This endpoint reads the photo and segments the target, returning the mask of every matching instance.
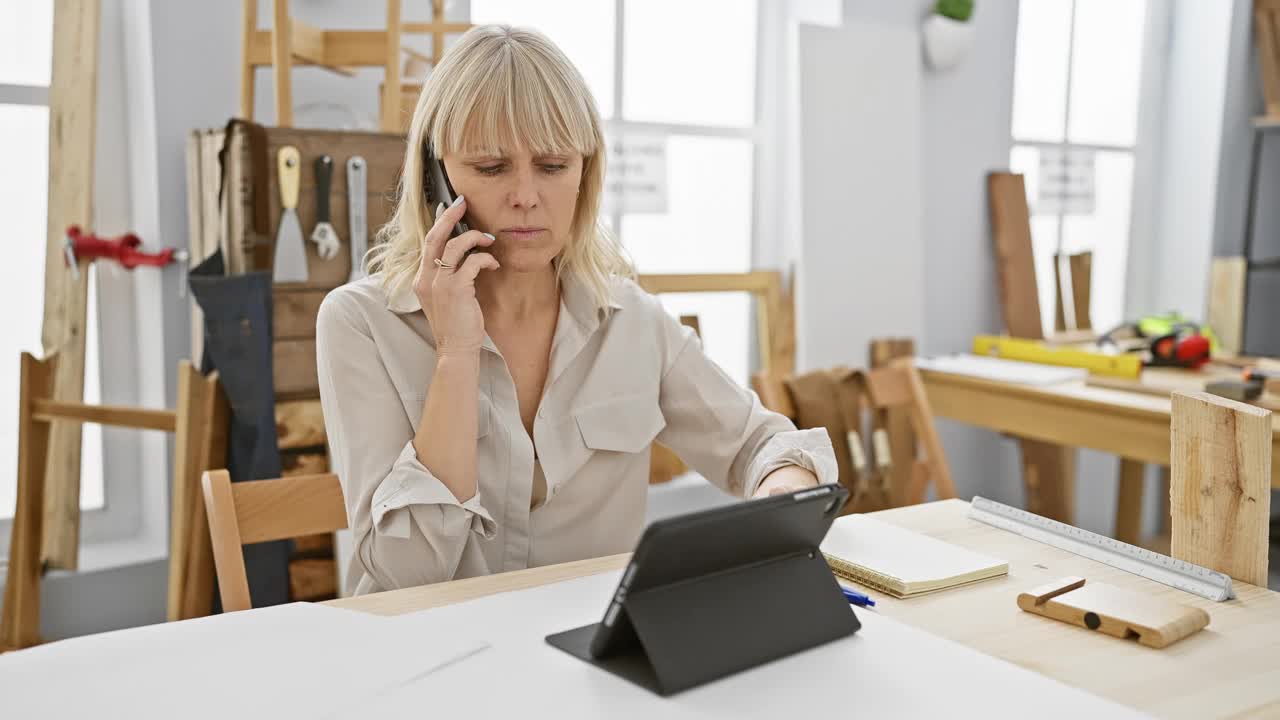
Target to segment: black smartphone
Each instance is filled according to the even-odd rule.
[[[449,180],[442,161],[436,157],[429,143],[426,147],[424,162],[424,187],[426,203],[430,211],[434,213],[441,203],[447,208],[456,200],[456,194]],[[451,231],[449,237],[456,237],[471,230],[465,219],[458,222]],[[477,249],[473,248],[464,255],[463,261]]]

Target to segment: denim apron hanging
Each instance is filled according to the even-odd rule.
[[[272,302],[270,273],[258,272],[227,276],[222,251],[218,250],[190,272],[189,286],[204,315],[202,371],[206,374],[216,369],[230,408],[227,467],[233,482],[281,477],[282,470],[275,419],[272,365]],[[288,562],[292,542],[283,540],[244,546],[244,557],[253,608],[289,602]],[[215,597],[215,607],[220,611],[220,604]]]

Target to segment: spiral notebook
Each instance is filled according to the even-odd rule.
[[[947,542],[881,521],[866,515],[850,515],[835,520],[819,548],[836,575],[849,581],[870,587],[900,598],[912,597],[1008,574],[1007,561],[980,554]]]

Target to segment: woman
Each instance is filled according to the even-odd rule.
[[[597,228],[606,150],[595,105],[579,73],[554,45],[537,33],[496,25],[469,30],[435,69],[419,100],[410,129],[397,210],[369,258],[370,277],[330,292],[320,309],[317,331],[318,371],[333,470],[340,476],[357,547],[348,579],[359,594],[630,551],[644,526],[650,443],[660,440],[718,487],[741,497],[756,497],[836,481],[836,465],[825,429],[798,432],[785,417],[763,410],[755,396],[735,383],[704,355],[695,336],[666,313],[658,300],[640,290],[618,246]],[[425,207],[424,166],[428,146],[435,148],[458,198],[451,207]],[[472,230],[450,239],[450,230],[465,217]]]

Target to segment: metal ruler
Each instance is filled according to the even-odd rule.
[[[1224,601],[1234,597],[1230,577],[1222,573],[1135,546],[990,500],[975,495],[970,506],[969,517],[984,523],[1108,565],[1214,601]]]

